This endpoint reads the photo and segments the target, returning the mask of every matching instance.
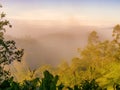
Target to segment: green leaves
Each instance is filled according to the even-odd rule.
[[[5,80],[0,84],[0,90],[22,90],[20,88],[20,84],[16,82],[13,81],[13,77],[10,78]]]
[[[41,82],[40,89],[41,90],[56,90],[56,85],[58,80],[58,76],[56,75],[55,77],[47,71],[44,72],[44,77]]]
[[[85,80],[81,83],[80,87],[81,89],[79,90],[102,90],[102,89],[95,80],[96,79],[91,79],[93,80]]]
[[[39,78],[36,78],[32,80],[24,80],[23,84],[20,86],[22,88],[19,90],[39,90],[40,81]]]
[[[65,86],[65,85],[61,83],[62,84],[57,85],[57,83],[59,79],[57,75],[55,76],[54,76],[50,73],[48,71],[44,71],[44,78],[40,79],[41,78],[35,78],[31,80],[25,80],[21,83],[16,82],[12,79],[15,79],[12,77],[5,80],[0,84],[0,90],[107,90],[107,88],[102,88],[99,84],[95,79],[88,80],[86,79],[82,80],[80,84],[78,84],[71,86]],[[120,84],[116,83],[113,86],[114,90],[120,90]]]

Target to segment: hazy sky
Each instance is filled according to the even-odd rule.
[[[1,0],[2,3],[4,7],[4,9],[8,16],[10,18],[24,20],[53,20],[62,21],[63,23],[70,22],[74,22],[72,21],[79,23],[87,25],[112,25],[120,23],[120,10],[119,12],[120,6],[120,0]]]

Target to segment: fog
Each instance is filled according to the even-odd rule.
[[[73,57],[79,56],[79,54],[77,51],[78,48],[84,48],[87,43],[88,36],[91,31],[96,30],[101,38],[102,39],[111,39],[112,31],[112,27],[114,26],[88,26],[77,24],[66,23],[62,23],[55,21],[50,23],[49,21],[32,21],[21,21],[17,20],[12,22],[13,27],[12,29],[8,29],[6,33],[6,38],[15,40],[17,44],[17,46],[24,49],[25,51],[25,52],[24,56],[26,61],[31,68],[36,68],[42,65],[47,64],[55,66],[57,65],[64,60],[70,62]]]

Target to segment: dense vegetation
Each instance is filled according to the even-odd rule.
[[[55,67],[44,66],[32,71],[33,70],[29,70],[29,74],[23,75],[29,77],[22,80],[24,81],[19,81],[18,79],[14,80],[15,76],[9,71],[8,67],[14,60],[21,61],[21,59],[23,55],[23,49],[19,50],[17,48],[14,41],[12,40],[5,40],[4,37],[5,26],[7,26],[11,27],[10,23],[5,18],[5,14],[1,12],[0,17],[0,90],[114,90],[120,90],[120,73],[119,75],[120,67],[120,25],[116,25],[113,29],[113,40],[101,40],[95,31],[91,32],[88,38],[88,43],[86,47],[82,49],[77,49],[80,54],[80,56],[72,59],[71,64],[69,64],[66,62],[61,63],[58,67],[54,68]]]

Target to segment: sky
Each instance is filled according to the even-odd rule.
[[[120,23],[120,11],[119,13],[120,5],[120,0],[1,0],[2,5],[4,6],[3,8],[5,12],[6,12],[8,17],[12,19],[27,20],[40,20],[57,21],[61,21],[64,23],[72,22],[77,23],[79,23],[85,25],[114,25]]]

